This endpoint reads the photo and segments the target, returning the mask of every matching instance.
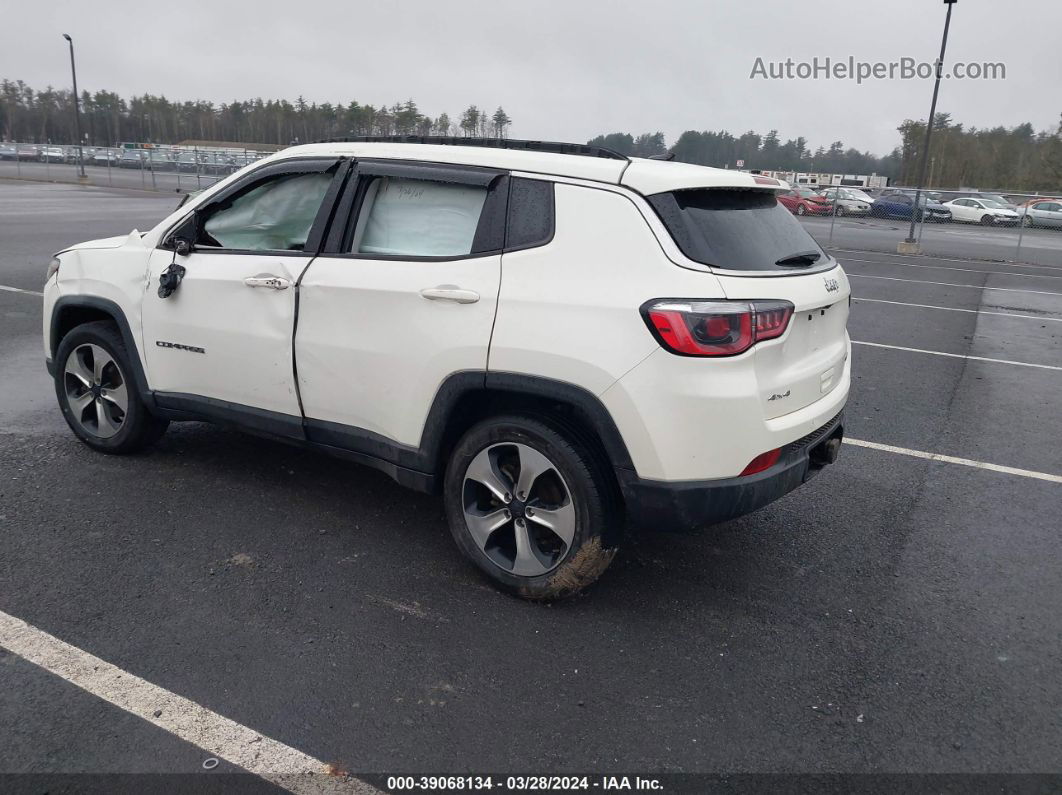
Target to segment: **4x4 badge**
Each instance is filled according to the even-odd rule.
[[[839,281],[836,279],[824,279],[825,288],[829,292],[837,292],[840,288]]]

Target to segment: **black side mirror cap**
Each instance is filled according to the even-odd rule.
[[[173,245],[176,255],[184,257],[189,255],[193,249],[192,243],[187,239],[178,237],[173,240]]]

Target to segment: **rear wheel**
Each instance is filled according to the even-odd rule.
[[[117,454],[135,452],[155,442],[165,432],[168,422],[151,415],[141,399],[132,377],[132,365],[120,334],[111,322],[97,321],[77,327],[63,338],[56,353],[55,389],[59,405],[68,424],[78,438],[97,451]]]
[[[1027,214],[1022,217],[1022,225],[1026,228],[1032,228],[1034,225],[1034,219],[1029,215]]]
[[[532,600],[555,600],[573,596],[598,579],[616,554],[617,546],[612,540],[621,515],[608,470],[571,435],[538,419],[519,415],[488,419],[469,430],[452,452],[444,483],[446,511],[451,533],[460,548],[499,588]]]

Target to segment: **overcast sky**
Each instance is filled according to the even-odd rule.
[[[65,87],[70,79],[64,31],[76,39],[80,88],[113,90],[125,97],[145,93],[218,102],[257,97],[391,105],[412,96],[424,114],[456,116],[471,103],[491,111],[501,104],[513,119],[511,137],[581,141],[607,131],[664,131],[670,144],[685,129],[778,130],[784,139],[804,135],[813,149],[835,140],[883,155],[899,142],[894,128],[905,118],[927,116],[933,81],[749,80],[757,56],[770,60],[823,58],[891,61],[906,56],[931,62],[938,53],[946,6],[939,0],[891,0],[886,4],[849,0],[643,1],[549,0],[409,0],[368,3],[334,0],[240,3],[193,0],[167,5],[53,1],[23,6],[0,26],[0,77],[20,79],[35,87]],[[947,61],[1004,61],[1007,79],[943,82],[939,108],[969,126],[1014,125],[1028,120],[1037,130],[1056,129],[1062,105],[1062,60],[1058,56],[1062,3],[959,0],[953,14]]]

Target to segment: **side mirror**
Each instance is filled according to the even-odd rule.
[[[179,237],[173,240],[175,254],[183,257],[187,256],[192,252],[193,248],[191,241],[185,238]]]

